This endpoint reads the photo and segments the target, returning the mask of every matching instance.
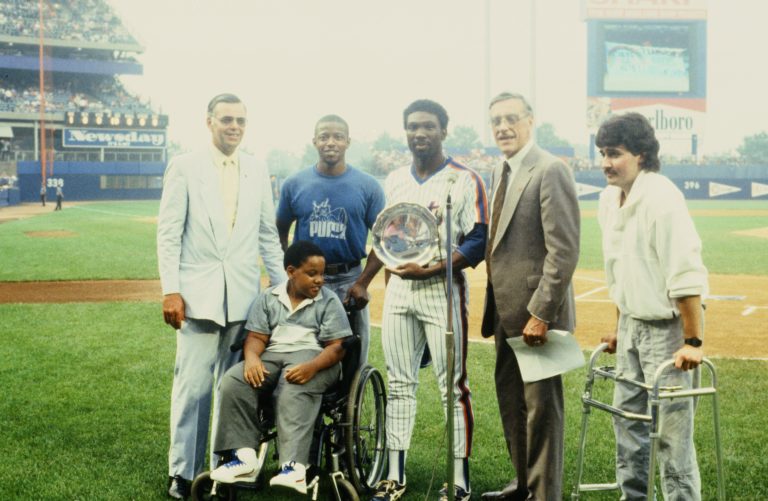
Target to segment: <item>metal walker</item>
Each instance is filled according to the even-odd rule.
[[[595,349],[590,358],[587,372],[585,389],[581,399],[583,403],[581,432],[579,442],[576,483],[571,496],[572,500],[578,500],[582,491],[596,491],[615,490],[619,488],[617,483],[582,483],[584,459],[589,416],[593,407],[622,418],[650,423],[650,448],[648,489],[647,500],[654,500],[656,457],[659,444],[661,424],[660,406],[663,399],[684,398],[694,398],[695,402],[701,396],[711,396],[715,438],[718,500],[726,500],[719,421],[719,412],[717,396],[717,377],[714,365],[705,357],[700,365],[708,368],[711,378],[711,387],[696,387],[686,390],[679,386],[660,386],[659,382],[664,372],[674,367],[674,360],[670,360],[660,365],[655,374],[652,384],[644,383],[627,379],[616,373],[613,367],[595,367],[597,359],[609,346],[604,342]],[[612,380],[616,383],[627,384],[642,388],[649,392],[650,414],[639,414],[623,410],[593,398],[592,389],[596,376]],[[696,386],[700,375],[693,374],[694,385]]]

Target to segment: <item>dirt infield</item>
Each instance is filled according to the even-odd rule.
[[[689,211],[691,216],[698,217],[743,217],[747,216],[756,217],[764,217],[768,216],[768,209],[693,209]],[[581,209],[581,214],[582,218],[591,217],[597,217],[597,209]]]
[[[159,280],[96,280],[98,281],[0,282],[0,303],[57,303],[90,302],[136,301],[160,301],[162,295]]]
[[[50,231],[32,231],[24,232],[24,234],[30,237],[35,238],[60,238],[73,237],[77,236],[77,233],[69,231],[63,230],[54,230]]]
[[[739,275],[710,275],[711,296],[707,308],[705,344],[707,354],[711,356],[754,358],[768,358],[768,347],[765,342],[768,335],[768,277]],[[160,281],[152,280],[20,282],[0,282],[0,303],[51,303],[129,301],[161,301]],[[580,270],[575,273],[574,283],[577,302],[577,325],[576,335],[583,348],[591,348],[597,345],[601,336],[615,326],[615,308],[608,298],[602,272]],[[468,274],[470,287],[470,338],[481,339],[479,328],[481,319],[485,284],[485,271],[482,265]],[[383,273],[370,286],[372,323],[380,324],[384,292]]]
[[[768,358],[768,276],[734,275],[710,275],[711,296],[707,303],[705,346],[708,355],[729,357]],[[161,302],[161,290],[158,280],[110,280],[106,281],[19,282],[0,282],[0,303],[43,303],[141,301]],[[574,281],[577,304],[577,324],[576,335],[583,348],[591,348],[598,344],[601,336],[614,328],[616,315],[614,307],[608,298],[602,271],[577,270]],[[468,272],[470,292],[470,338],[481,339],[480,328],[486,279],[485,266]],[[4,208],[0,212],[0,223],[42,214],[53,210],[55,203],[43,207],[37,202]],[[372,323],[380,324],[384,293],[384,281],[382,272],[370,286]],[[728,210],[694,209],[692,215],[733,216],[734,212],[752,216],[768,216],[767,209]],[[766,237],[767,227],[749,231],[751,236]],[[66,202],[66,206],[86,205],[95,202]],[[67,235],[34,235],[39,238],[61,238]],[[582,211],[582,217],[594,216],[594,210]],[[154,223],[156,218],[140,218],[145,222]]]
[[[2,223],[30,217],[47,213],[53,211],[55,207],[55,201],[52,203],[48,202],[44,208],[39,202],[33,203],[27,203],[5,207],[0,210],[0,223]],[[99,203],[86,201],[68,202],[64,201],[65,208],[92,203]]]
[[[735,231],[734,234],[761,238],[768,239],[768,227],[764,227],[762,228],[758,228],[749,230]]]
[[[710,275],[710,298],[707,302],[705,337],[706,353],[710,356],[749,358],[767,358],[768,352],[768,277],[745,275]],[[576,336],[583,348],[592,348],[598,344],[602,335],[615,329],[616,309],[608,297],[603,271],[577,270],[574,277],[574,285],[577,307],[577,321]],[[479,339],[486,280],[484,264],[468,273],[470,288],[470,338]],[[380,276],[369,288],[372,296],[371,313],[373,323],[380,321],[383,302],[384,283]]]

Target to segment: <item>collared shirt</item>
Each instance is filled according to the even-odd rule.
[[[306,298],[294,308],[287,291],[287,281],[266,290],[256,298],[250,309],[245,326],[246,330],[271,336],[266,351],[277,353],[286,353],[304,350],[323,351],[323,342],[351,336],[352,332],[343,307],[337,295],[324,286],[315,298]]]
[[[507,183],[507,193],[509,189],[516,175],[519,170],[523,160],[527,155],[535,142],[531,138],[513,157],[504,159],[510,167],[510,172]]]
[[[701,259],[701,243],[681,192],[667,177],[654,172],[640,171],[624,204],[620,205],[621,189],[610,185],[601,193],[598,209],[598,219],[603,235],[602,241],[606,275],[610,296],[621,313],[640,320],[653,320],[670,319],[679,314],[675,299],[690,296],[705,296],[707,292],[707,271]]]
[[[509,159],[505,158],[501,163],[506,162],[510,168],[510,173],[507,180],[507,186],[506,193],[510,193],[510,188],[515,177],[520,168],[523,160],[530,151],[533,145],[534,141],[530,139],[519,152]],[[490,203],[490,207],[493,207],[493,200],[495,197],[498,190],[498,186],[501,180],[501,175],[496,182],[496,186],[493,187],[492,197]],[[492,222],[493,214],[490,214],[490,225]],[[491,241],[489,245],[493,244]]]
[[[237,148],[229,157],[225,155],[217,148],[212,145],[212,152],[213,160],[219,175],[221,196],[224,206],[224,211],[226,219],[230,223],[227,228],[229,233],[231,233],[237,215],[237,211],[239,187],[239,156]]]

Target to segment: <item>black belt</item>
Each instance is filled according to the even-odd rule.
[[[361,263],[358,259],[358,261],[348,263],[330,264],[326,264],[324,275],[335,275],[347,272],[361,265]]]

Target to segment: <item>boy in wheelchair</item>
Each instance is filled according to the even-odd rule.
[[[225,374],[222,384],[220,419],[213,446],[218,455],[231,451],[233,459],[212,471],[209,478],[222,483],[230,483],[255,480],[257,459],[256,450],[260,436],[257,420],[260,392],[273,392],[281,471],[270,480],[270,485],[288,487],[302,493],[307,492],[306,473],[315,422],[319,412],[324,391],[339,380],[341,360],[344,356],[343,339],[352,335],[345,311],[337,295],[322,285],[325,261],[321,250],[311,242],[297,241],[286,250],[284,260],[288,281],[265,290],[252,304],[245,326],[247,335],[243,349],[244,361],[234,366]]]

